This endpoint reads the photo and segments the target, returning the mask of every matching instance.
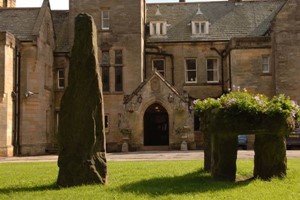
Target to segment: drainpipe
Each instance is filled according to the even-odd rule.
[[[222,50],[221,52],[217,49],[214,47],[213,47],[209,49],[213,50],[218,53],[218,54],[221,58],[221,74],[222,90],[222,94],[226,93],[225,92],[224,85],[224,59],[226,55],[226,50]]]
[[[232,76],[231,61],[231,49],[228,54],[229,58],[229,65],[228,63],[229,67],[228,65],[229,69],[229,86],[232,91]]]
[[[20,155],[20,63],[21,65],[20,58],[21,58],[18,46],[16,46],[14,54],[14,91],[12,92],[13,100],[14,115],[13,128],[13,140],[14,152],[14,156],[16,156]]]
[[[172,65],[171,69],[172,77],[171,76],[172,80],[172,84],[174,87],[174,81],[175,83],[174,78],[174,58],[173,54],[169,54],[160,52],[146,52],[146,55],[160,55],[168,57],[172,58],[171,59],[171,65]],[[155,47],[150,47],[153,48]],[[148,46],[147,47],[148,49]]]

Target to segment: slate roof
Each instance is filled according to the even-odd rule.
[[[40,10],[40,8],[25,8],[27,9],[19,8],[11,8],[7,9],[0,9],[0,31],[7,31],[15,35],[19,40],[23,41],[34,40],[33,29]]]
[[[161,20],[166,20],[168,25],[167,30],[167,36],[161,37],[153,37],[148,34],[147,41],[150,42],[168,42],[201,41],[208,41],[229,40],[234,37],[239,37],[262,36],[268,31],[272,20],[283,6],[286,0],[263,0],[259,1],[248,1],[236,4],[232,2],[223,1],[217,2],[207,2],[185,3],[158,3],[147,4],[147,24],[151,21],[158,21],[157,16],[154,15],[159,7]],[[209,29],[209,34],[205,35],[193,36],[191,30],[191,22],[196,16],[198,10],[198,6],[200,6],[201,11],[208,20],[210,24]]]
[[[69,50],[68,28],[68,23],[69,11],[61,11],[55,10],[57,11],[52,11],[52,17],[55,31],[56,37],[56,52],[68,52]]]

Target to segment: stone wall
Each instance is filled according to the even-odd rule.
[[[165,77],[168,82],[172,83],[172,70],[174,71],[174,85],[180,92],[187,91],[191,97],[203,99],[209,97],[219,97],[222,93],[222,73],[221,62],[222,60],[219,54],[211,48],[216,48],[220,52],[225,49],[226,43],[217,42],[215,43],[166,43],[168,44],[160,43],[153,43],[149,44],[149,45],[158,47],[163,53],[171,55],[174,57],[174,65],[172,69],[172,57],[168,56],[148,53],[146,59],[146,73],[147,77],[153,73],[152,62],[153,59],[164,59],[166,67],[166,73]],[[218,68],[219,82],[215,83],[207,83],[206,58],[214,58],[218,60]],[[195,58],[197,63],[197,83],[186,83],[185,70],[185,58]],[[150,52],[154,52],[151,48]]]
[[[3,7],[3,8],[8,7],[12,7],[12,8],[16,6],[16,0],[0,0],[0,8]]]
[[[272,24],[272,42],[274,59],[274,63],[276,71],[275,84],[276,94],[280,94],[283,93],[289,96],[300,103],[300,95],[299,97],[300,89],[299,79],[300,67],[300,26],[300,15],[299,11],[300,7],[300,2],[297,0],[288,0],[285,5],[276,17]]]
[[[55,47],[50,10],[44,7],[43,16],[39,18],[41,25],[37,32],[37,36],[33,42],[21,43],[21,105],[20,122],[21,120],[20,135],[21,155],[31,155],[44,154],[47,146],[49,146],[52,140],[54,132],[54,110],[53,101],[54,97],[53,92],[53,67],[54,59],[53,52]],[[26,97],[26,93],[30,91],[35,94]]]
[[[98,32],[99,57],[100,65],[101,67],[102,51],[104,50],[109,52],[109,71],[110,77],[109,86],[109,92],[104,92],[104,112],[108,119],[108,126],[106,129],[106,134],[107,146],[108,151],[113,151],[120,150],[120,145],[122,141],[122,136],[119,129],[118,124],[120,116],[123,111],[123,101],[124,95],[130,95],[139,85],[143,81],[144,45],[144,0],[113,0],[115,1],[107,0],[100,1],[88,0],[69,0],[70,14],[70,18],[69,28],[70,32],[69,37],[70,47],[73,43],[74,17],[81,12],[87,13],[93,16]],[[115,50],[122,50],[123,56],[123,63],[122,67],[123,73],[123,91],[115,92]],[[110,14],[110,26],[109,30],[101,30],[101,10],[109,10]]]
[[[74,18],[78,13],[83,12],[87,13],[93,16],[98,32],[99,56],[99,62],[102,58],[101,50],[108,50],[110,59],[109,59],[111,79],[110,80],[110,93],[115,92],[114,85],[114,50],[119,49],[123,50],[123,79],[126,80],[123,90],[125,94],[131,93],[143,80],[143,66],[144,24],[144,0],[127,0],[126,2],[122,0],[113,0],[115,1],[107,0],[100,1],[88,0],[71,0],[70,3],[70,37],[69,37],[71,45],[73,42]],[[109,30],[101,30],[101,10],[109,10],[110,16],[109,24],[110,24]]]
[[[12,144],[13,138],[13,102],[12,95],[14,83],[14,78],[13,80],[14,74],[13,75],[14,67],[14,51],[16,43],[15,37],[9,33],[5,32],[0,32],[0,120],[0,157],[3,156],[7,157],[8,156],[13,156],[13,148]]]

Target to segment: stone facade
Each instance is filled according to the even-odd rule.
[[[13,138],[13,123],[12,125],[13,119],[13,96],[12,91],[14,91],[14,82],[13,78],[14,66],[13,57],[14,59],[16,41],[14,36],[7,32],[0,32],[0,59],[1,57],[0,66],[0,124],[0,156],[13,156],[13,148],[12,144]]]
[[[101,1],[87,0],[69,0],[70,11],[50,11],[49,0],[44,0],[42,7],[37,9],[0,9],[0,31],[11,32],[12,38],[16,38],[21,62],[16,62],[17,56],[8,53],[8,47],[1,46],[0,52],[7,62],[20,64],[20,130],[18,136],[21,155],[35,155],[55,151],[56,145],[57,124],[59,120],[60,101],[68,82],[68,73],[70,50],[73,42],[74,19],[77,14],[84,12],[93,16],[97,28],[98,40],[98,52],[104,88],[105,118],[107,147],[107,151],[121,151],[171,149],[185,149],[185,143],[188,149],[202,148],[202,135],[198,132],[199,125],[198,120],[194,121],[193,99],[216,98],[231,90],[246,89],[251,92],[262,93],[268,96],[284,93],[300,103],[299,90],[299,40],[299,0],[288,0],[240,1],[200,3],[170,3],[146,4],[144,0],[105,0]],[[0,113],[9,120],[0,123],[4,124],[0,133],[1,147],[8,147],[13,136],[12,129],[14,122],[13,102],[9,99],[9,104],[0,103],[0,108],[7,111]],[[2,87],[8,99],[13,89],[3,79],[3,73],[11,73],[7,64],[0,72],[0,93]],[[7,18],[14,23],[15,27],[9,26]],[[152,135],[156,142],[151,141],[151,132],[160,134]],[[5,113],[12,112],[12,116]],[[12,76],[11,81],[17,78]],[[28,95],[30,91],[34,95]]]
[[[299,1],[295,0],[289,0],[286,4],[274,19],[272,27],[272,49],[273,61],[275,72],[275,77],[274,86],[277,94],[284,93],[299,103],[300,101],[299,93],[300,93],[299,81],[300,59],[300,53],[299,49],[300,43],[300,15],[298,11],[300,9],[300,5]]]

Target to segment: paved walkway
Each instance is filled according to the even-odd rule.
[[[155,160],[159,161],[166,160],[192,160],[203,159],[204,155],[203,151],[194,151],[155,151],[139,152],[117,153],[107,153],[107,157],[108,161],[134,161]],[[0,157],[0,163],[19,162],[53,162],[57,161],[58,155],[43,155],[45,156],[40,156],[18,157],[12,157],[8,158],[4,157]],[[254,155],[254,151],[250,150],[244,151],[246,150],[238,150],[238,159],[253,159]],[[287,158],[300,158],[300,150],[291,150],[287,151]]]

